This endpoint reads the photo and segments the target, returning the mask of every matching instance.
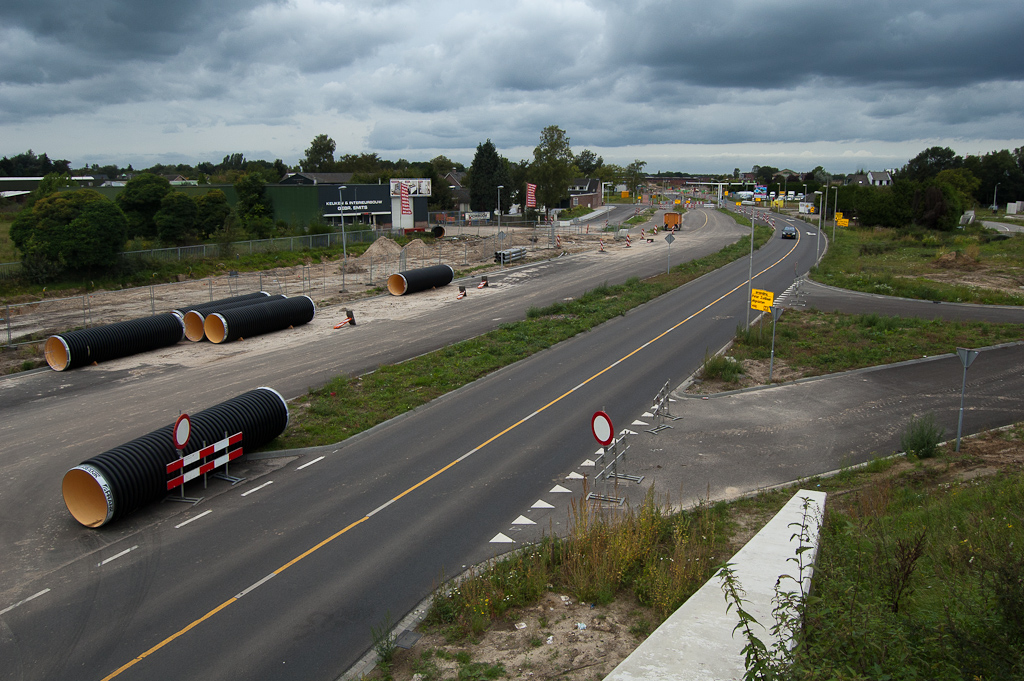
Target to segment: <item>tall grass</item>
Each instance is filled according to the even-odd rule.
[[[842,512],[833,508],[825,520],[815,579],[816,597],[809,602],[807,636],[797,651],[793,679],[1020,679],[1024,674],[1024,500],[1024,476],[1016,472],[986,480],[956,481],[929,490],[904,479],[905,484],[862,488]]]
[[[710,577],[725,555],[728,525],[723,507],[703,504],[691,511],[672,515],[655,502],[652,490],[639,507],[618,515],[582,498],[572,503],[569,533],[564,539],[547,537],[537,545],[492,563],[482,572],[436,593],[425,622],[442,629],[450,640],[479,635],[510,608],[531,605],[549,588],[569,593],[582,602],[606,605],[622,592],[631,592],[641,604],[651,606],[661,621],[676,609]]]

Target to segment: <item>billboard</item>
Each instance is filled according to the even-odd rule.
[[[429,197],[432,193],[431,179],[390,179],[390,196],[398,199],[401,195],[401,186],[404,184],[408,189],[408,196],[412,197],[421,196]]]

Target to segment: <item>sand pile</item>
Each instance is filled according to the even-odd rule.
[[[435,253],[434,249],[426,245],[421,239],[417,238],[409,242],[403,249],[407,256],[420,257],[430,255]]]
[[[361,258],[375,258],[373,259],[393,258],[397,257],[402,251],[402,247],[395,241],[387,237],[381,236],[364,252]]]

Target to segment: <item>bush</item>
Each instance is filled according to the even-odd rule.
[[[933,413],[922,417],[912,419],[901,439],[901,446],[904,452],[922,459],[934,457],[938,452],[938,445],[944,437],[944,429],[937,425]]]
[[[743,374],[742,364],[732,358],[722,355],[706,356],[701,372],[702,378],[706,380],[711,379],[719,379],[728,382],[736,382],[739,376]]]

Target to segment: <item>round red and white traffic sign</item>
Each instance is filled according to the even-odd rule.
[[[614,436],[614,429],[609,415],[603,411],[596,411],[592,418],[592,431],[597,441],[603,446],[607,446],[612,443]]]
[[[187,448],[191,433],[191,426],[189,416],[183,413],[177,419],[173,427],[172,434],[175,448],[180,450]]]

